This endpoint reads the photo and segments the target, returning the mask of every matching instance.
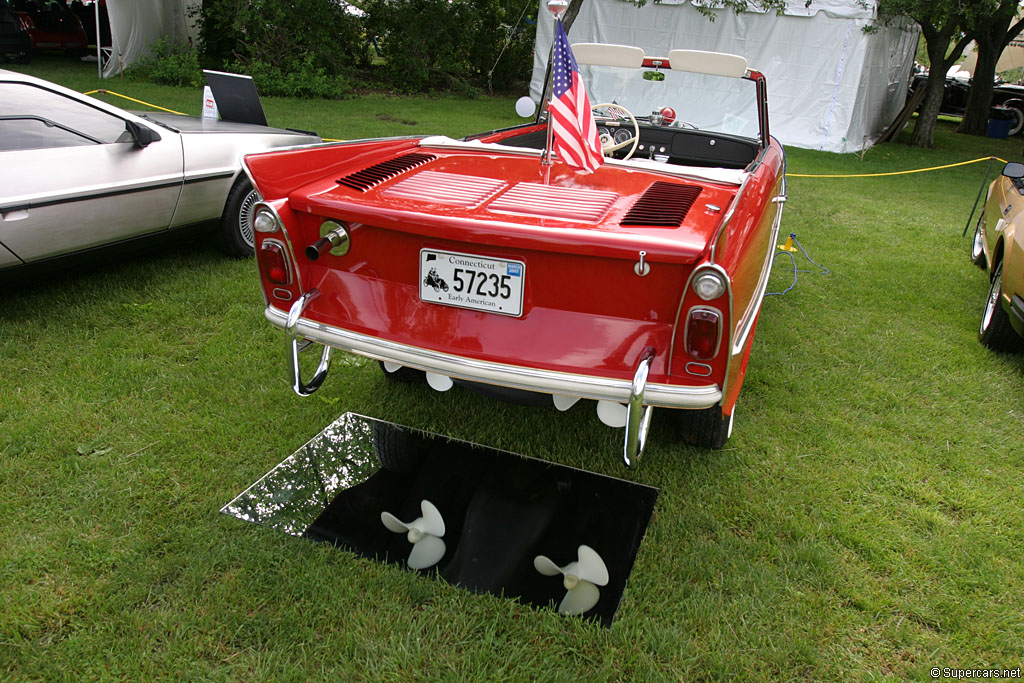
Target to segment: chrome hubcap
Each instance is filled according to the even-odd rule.
[[[1010,107],[1013,113],[1013,117],[1010,129],[1008,133],[1009,136],[1014,136],[1021,132],[1024,127],[1024,113],[1015,107]]]
[[[980,219],[975,231],[971,254],[972,260],[977,260],[983,250],[983,245],[982,228]]]
[[[261,200],[257,191],[253,188],[246,196],[242,202],[239,210],[238,223],[239,233],[244,243],[250,247],[255,247],[253,220],[254,218],[254,205]]]
[[[990,325],[995,309],[998,304],[1001,289],[1000,282],[1000,277],[1001,273],[997,273],[992,283],[980,327],[980,333],[984,333]]]

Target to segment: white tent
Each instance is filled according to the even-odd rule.
[[[783,15],[715,9],[712,23],[693,6],[703,0],[663,0],[638,7],[626,0],[585,0],[569,34],[570,42],[601,42],[639,46],[650,56],[665,56],[673,48],[699,49],[738,54],[747,58],[751,68],[762,72],[767,77],[772,134],[786,145],[835,152],[855,152],[869,147],[902,108],[918,39],[917,24],[863,30],[874,25],[878,0],[790,0]],[[553,20],[542,2],[538,22],[531,96],[540,102],[547,59],[553,37]]]
[[[1024,67],[1024,40],[1010,40],[1010,42],[1000,55],[995,68],[996,73]],[[967,56],[962,63],[954,65],[950,70],[948,75],[952,75],[959,70],[973,75],[978,57],[976,44],[972,41],[965,51]]]
[[[149,53],[149,49],[158,39],[165,38],[170,44],[195,43],[198,38],[198,29],[193,19],[191,10],[200,4],[201,0],[105,0],[110,29],[111,46],[97,46],[97,57],[100,62],[101,76],[107,78],[118,74],[142,55]],[[96,0],[82,0],[87,4],[92,1],[96,10],[96,22],[101,21]],[[97,26],[97,35],[101,34]]]

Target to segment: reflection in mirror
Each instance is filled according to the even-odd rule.
[[[665,81],[665,74],[659,71],[644,71],[643,76],[644,80],[653,81]]]
[[[352,414],[346,413],[221,509],[226,514],[292,534],[332,544],[370,558],[411,567],[473,591],[512,597],[539,607],[559,606],[566,613],[567,595],[563,581],[551,580],[550,566],[568,568],[579,556],[581,545],[599,557],[606,570],[581,602],[577,595],[567,603],[587,606],[583,616],[610,626],[658,496],[656,489]],[[549,560],[540,571],[535,559],[540,555]]]

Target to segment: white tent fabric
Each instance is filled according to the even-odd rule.
[[[648,56],[665,56],[673,48],[697,49],[738,54],[748,59],[749,67],[767,76],[772,134],[786,145],[833,152],[855,152],[869,147],[902,108],[918,39],[917,24],[863,30],[872,25],[878,1],[838,0],[791,0],[784,15],[716,9],[714,23],[700,14],[693,4],[702,0],[664,0],[639,7],[625,0],[586,0],[570,30],[570,42],[598,42],[631,45],[643,48]],[[542,3],[538,19],[531,96],[537,103],[541,99],[547,59],[553,38],[553,20]]]
[[[1003,51],[997,61],[995,69],[996,73],[1024,67],[1024,40],[1012,40]],[[961,64],[952,66],[948,75],[961,71],[973,74],[976,66],[978,54],[976,44],[972,41],[964,52],[968,55]]]
[[[148,53],[151,46],[159,39],[165,38],[172,44],[195,42],[198,38],[198,29],[189,15],[189,9],[199,4],[201,0],[107,0],[107,9],[111,31],[112,51],[103,68],[103,77],[107,78],[118,74],[140,56]]]

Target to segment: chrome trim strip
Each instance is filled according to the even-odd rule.
[[[774,202],[777,210],[773,223],[768,253],[763,265],[758,287],[737,327],[742,329],[733,342],[731,353],[735,355],[741,351],[750,332],[757,313],[762,305],[775,256],[778,252],[775,245],[778,237],[784,202]],[[783,172],[782,179],[782,191],[778,196],[785,196],[785,176]]]
[[[708,364],[696,362],[688,362],[685,367],[685,371],[689,374],[696,376],[707,377],[713,372],[713,368]]]
[[[626,467],[631,468],[639,464],[640,458],[645,447],[653,410],[650,405],[645,405],[645,395],[647,381],[651,364],[656,354],[654,347],[647,347],[642,353],[632,380],[629,400],[623,453],[623,457]]]
[[[223,170],[205,170],[201,172],[190,172],[185,173],[184,180],[185,184],[189,184],[214,180],[219,180],[232,178],[236,177],[237,169],[231,168],[226,168]]]
[[[296,336],[352,353],[462,379],[545,393],[558,393],[599,400],[628,402],[632,387],[631,381],[524,367],[467,358],[381,339],[304,319],[300,317],[292,329]],[[655,406],[699,409],[716,405],[722,400],[722,392],[718,386],[681,386],[662,384],[647,384],[643,402]],[[285,328],[287,314],[269,305],[265,311],[265,318],[277,327]]]
[[[711,264],[716,264],[716,254],[719,240],[724,231],[734,214],[745,192],[752,174],[748,174],[744,179],[728,208],[713,238],[710,251],[709,250]]]
[[[132,182],[122,183],[116,190],[108,186],[104,189],[93,192],[78,191],[57,197],[55,192],[47,197],[40,196],[39,198],[26,200],[16,198],[11,204],[0,206],[0,212],[8,212],[16,210],[25,210],[78,202],[94,200],[129,194],[179,187],[184,183],[180,176],[163,176],[172,178],[170,180],[147,183]]]

